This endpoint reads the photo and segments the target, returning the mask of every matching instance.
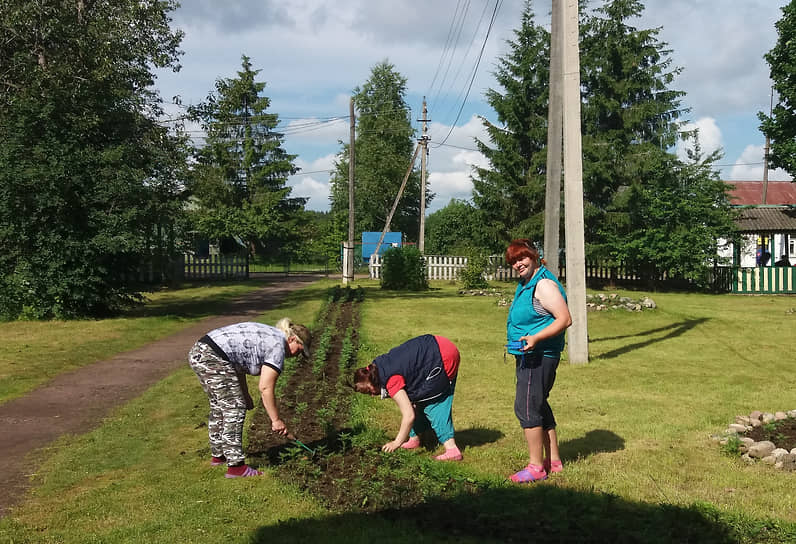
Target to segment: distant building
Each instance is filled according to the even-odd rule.
[[[733,188],[730,192],[732,205],[738,208],[740,216],[737,222],[742,238],[741,247],[730,247],[719,254],[723,257],[732,258],[732,265],[744,267],[773,266],[776,262],[783,263],[781,259],[783,254],[790,265],[796,264],[796,183],[787,181],[770,181],[765,184],[765,203],[763,203],[764,182],[760,181],[727,181]]]

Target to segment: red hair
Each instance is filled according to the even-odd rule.
[[[527,257],[534,261],[544,264],[544,261],[539,259],[539,252],[530,239],[521,238],[523,239],[515,239],[510,243],[505,252],[505,257],[507,264],[512,265],[522,259]]]

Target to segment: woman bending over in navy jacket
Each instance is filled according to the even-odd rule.
[[[454,439],[454,429],[452,419],[452,404],[460,358],[459,351],[451,341],[441,336],[423,335],[409,340],[386,353],[375,358],[371,364],[364,368],[357,369],[354,374],[354,389],[358,392],[373,395],[389,396],[395,401],[401,412],[401,424],[396,438],[381,447],[384,452],[392,452],[398,448],[413,449],[420,446],[420,434],[431,428],[446,451],[434,458],[441,461],[458,461],[462,459],[462,455]]]

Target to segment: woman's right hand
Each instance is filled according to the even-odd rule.
[[[288,434],[288,430],[285,424],[280,418],[276,420],[272,421],[272,432],[285,436]]]

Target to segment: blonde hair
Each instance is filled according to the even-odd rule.
[[[284,317],[275,324],[275,328],[276,328],[283,332],[287,337],[292,336],[291,329],[292,322],[288,317]]]
[[[282,317],[274,326],[285,334],[289,338],[292,336],[298,338],[301,343],[307,348],[309,348],[311,340],[311,332],[303,325],[294,323],[287,317]]]

